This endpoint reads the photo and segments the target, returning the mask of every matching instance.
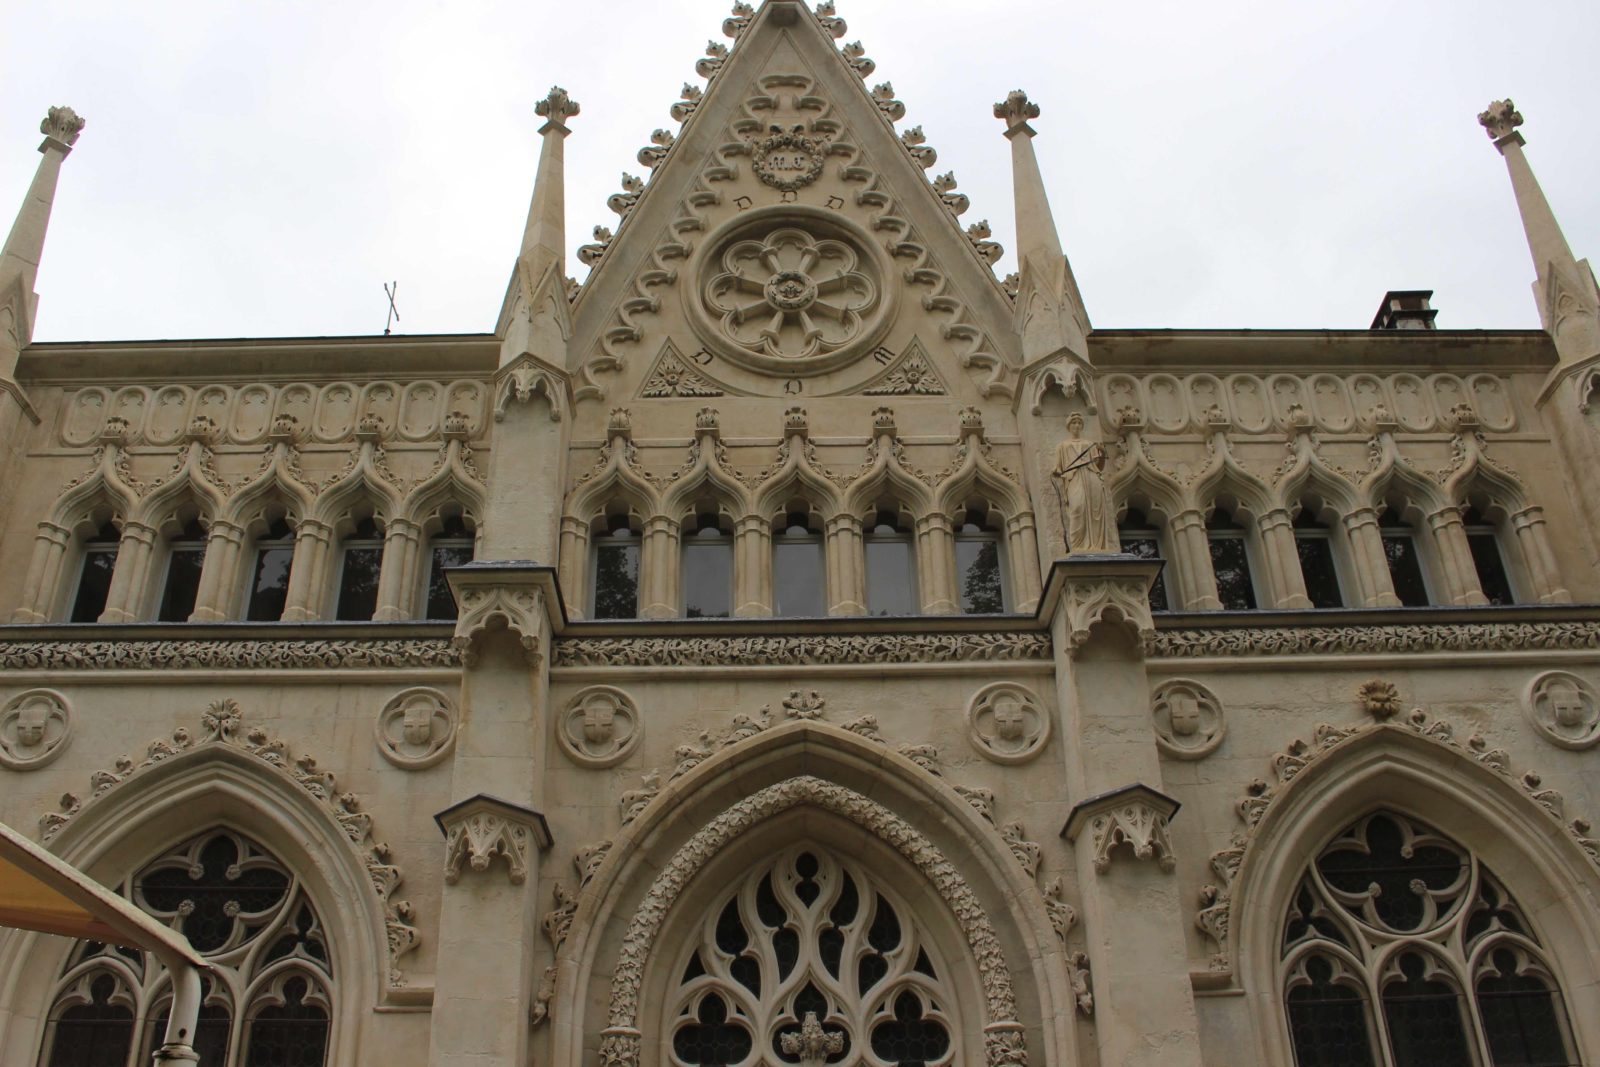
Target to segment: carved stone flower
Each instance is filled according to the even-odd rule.
[[[876,306],[879,291],[872,279],[858,269],[858,254],[842,241],[817,238],[800,229],[782,227],[759,239],[737,241],[722,254],[722,270],[707,281],[706,302],[718,314],[725,335],[742,348],[778,358],[799,360],[835,350],[855,340],[862,331],[862,314]]]

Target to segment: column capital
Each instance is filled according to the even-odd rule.
[[[1077,554],[1053,562],[1038,611],[1040,618],[1061,619],[1064,625],[1065,652],[1075,654],[1090,638],[1092,629],[1101,624],[1123,624],[1133,631],[1142,650],[1148,651],[1154,640],[1155,630],[1148,599],[1150,588],[1165,563],[1159,560],[1148,560],[1124,554]]]
[[[531,665],[541,661],[544,638],[565,628],[566,614],[554,568],[530,561],[471,562],[445,571],[447,579],[460,611],[452,641],[470,667],[476,660],[475,642],[485,633],[505,629],[516,633]]]
[[[1089,797],[1075,804],[1061,835],[1074,844],[1087,829],[1095,870],[1103,875],[1109,868],[1116,845],[1124,843],[1130,845],[1135,859],[1155,859],[1163,872],[1173,872],[1176,864],[1169,833],[1169,823],[1180,807],[1179,801],[1141,783],[1133,784]]]
[[[445,882],[453,885],[460,881],[465,866],[476,872],[486,871],[498,855],[505,859],[511,884],[521,886],[527,879],[530,842],[539,849],[548,849],[553,843],[545,816],[532,808],[480,793],[452,805],[433,816],[446,841]]]

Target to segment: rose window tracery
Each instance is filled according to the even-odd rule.
[[[766,233],[734,241],[722,251],[704,288],[705,305],[716,319],[724,338],[743,351],[789,363],[800,363],[841,349],[864,337],[870,316],[880,303],[880,289],[870,265],[849,241],[814,234],[794,226],[781,226]]]
[[[669,1005],[666,1028],[669,1063],[683,1067],[781,1067],[928,1065],[934,1067],[959,1062],[959,1032],[952,1017],[954,1003],[945,985],[946,970],[916,924],[913,912],[862,868],[812,845],[793,846],[754,869],[731,894],[724,894],[701,920],[698,939],[681,966],[678,992]]]
[[[1466,849],[1413,820],[1389,811],[1364,817],[1331,841],[1306,871],[1287,911],[1282,940],[1283,987],[1291,1041],[1299,1067],[1405,1067],[1428,1064],[1470,1064],[1479,1067],[1566,1067],[1577,1064],[1559,984],[1529,920],[1502,884]]]

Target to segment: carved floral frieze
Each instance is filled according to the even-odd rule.
[[[103,671],[108,669],[161,671],[219,669],[427,669],[459,667],[461,654],[444,638],[321,640],[284,638],[268,640],[84,640],[0,641],[0,670],[70,670]]]
[[[1038,633],[971,633],[851,634],[806,636],[660,637],[563,638],[555,642],[552,667],[635,666],[762,666],[777,662],[796,665],[841,664],[931,663],[972,661],[1001,662],[1048,660],[1051,654],[1049,636]]]
[[[1188,657],[1388,653],[1397,654],[1442,651],[1583,650],[1600,648],[1600,623],[1586,622],[1464,623],[1285,627],[1199,628],[1164,629],[1156,633],[1150,651],[1151,658],[1184,658]]]

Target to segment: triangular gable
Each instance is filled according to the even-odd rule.
[[[698,68],[711,82],[702,96],[688,89],[673,113],[685,121],[676,137],[660,130],[639,158],[654,167],[648,184],[630,183],[608,202],[623,218],[614,236],[582,251],[593,268],[574,304],[575,336],[571,361],[577,396],[646,395],[643,378],[660,364],[635,365],[666,342],[711,357],[691,370],[726,393],[792,396],[858,394],[904,360],[918,335],[920,353],[947,383],[963,378],[974,395],[1008,394],[1018,358],[1011,333],[1012,305],[989,266],[993,253],[980,226],[965,234],[955,216],[966,202],[944,182],[936,189],[922,169],[934,160],[916,130],[902,141],[892,124],[905,110],[885,84],[868,89],[862,78],[873,66],[854,45],[841,52],[830,37],[831,13],[814,14],[792,0],[769,0],[759,11],[727,20],[739,37],[729,52],[714,44]]]

